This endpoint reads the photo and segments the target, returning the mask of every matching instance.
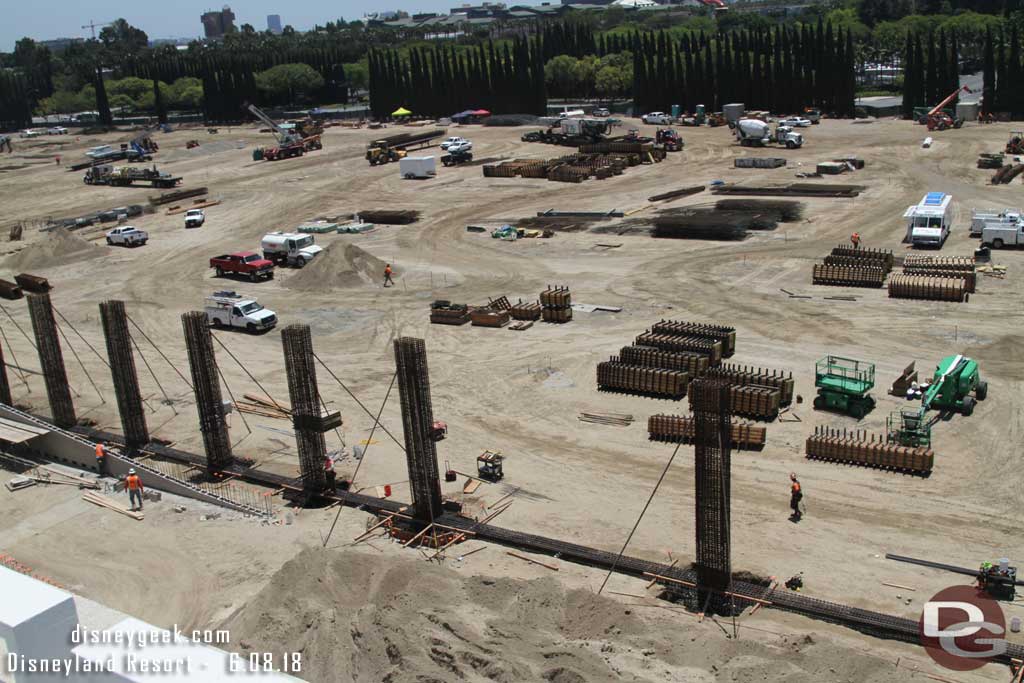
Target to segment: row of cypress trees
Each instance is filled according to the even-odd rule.
[[[0,69],[0,131],[31,126],[32,106],[33,99],[31,85],[26,77],[21,74],[13,71]]]
[[[1022,61],[1021,45],[1017,29],[1013,27],[1008,36],[1001,32],[994,36],[990,29],[986,34],[983,56],[983,113],[1008,112],[1014,120],[1024,118],[1024,80],[1024,65]]]
[[[925,35],[908,33],[903,55],[904,76],[903,97],[903,115],[907,118],[912,117],[914,107],[935,106],[959,87],[959,50],[957,37],[954,32],[948,35],[942,31]]]
[[[684,111],[692,111],[695,104],[704,104],[711,111],[721,110],[727,102],[743,102],[748,109],[764,109],[779,113],[797,113],[805,107],[815,107],[837,116],[853,116],[855,94],[855,55],[852,33],[820,22],[816,25],[778,26],[768,30],[741,30],[709,37],[705,34],[687,34],[675,42],[664,32],[654,35],[633,34],[631,47],[634,57],[634,103],[639,111],[668,110],[672,104],[682,105]]]

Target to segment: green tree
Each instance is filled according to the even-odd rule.
[[[101,31],[99,39],[103,46],[115,54],[132,55],[148,47],[148,37],[145,32],[131,25],[124,18],[120,18],[108,26],[104,27]]]
[[[346,79],[350,87],[357,90],[367,90],[369,87],[369,70],[367,64],[360,62],[344,64],[344,71]]]
[[[578,71],[576,58],[566,55],[558,55],[547,62],[544,67],[545,80],[549,86],[552,94],[562,97],[570,97],[576,92]]]
[[[199,110],[202,106],[204,93],[202,79],[191,77],[181,77],[168,86],[167,100],[169,108],[184,110]]]
[[[288,103],[293,103],[310,95],[324,86],[324,78],[307,64],[291,63],[281,64],[256,74],[255,79],[257,88],[270,97],[277,100],[286,99]]]

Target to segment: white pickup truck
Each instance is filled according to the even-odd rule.
[[[185,227],[190,228],[199,227],[203,225],[205,221],[205,215],[202,209],[189,209],[185,215]]]
[[[106,241],[108,245],[119,245],[128,247],[132,247],[145,245],[148,240],[148,233],[131,226],[124,226],[115,228],[106,233]]]
[[[277,320],[276,314],[260,305],[256,299],[247,298],[233,291],[218,291],[206,299],[205,310],[208,321],[216,328],[238,328],[243,329],[252,334],[269,330],[276,326]]]

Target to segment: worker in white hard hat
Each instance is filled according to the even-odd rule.
[[[135,469],[131,468],[126,479],[126,484],[125,488],[128,493],[130,498],[131,510],[133,511],[137,510],[141,511],[143,508],[143,496],[144,488],[140,478],[136,473]]]

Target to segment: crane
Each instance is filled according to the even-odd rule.
[[[963,119],[955,119],[943,111],[943,108],[959,96],[961,92],[972,93],[968,86],[964,85],[957,89],[929,111],[926,116],[926,122],[929,130],[944,130],[950,127],[957,128],[961,127],[963,123]]]
[[[931,446],[931,421],[925,420],[927,411],[934,407],[944,411],[959,411],[965,416],[971,416],[977,401],[986,399],[988,384],[981,379],[977,361],[962,355],[944,357],[936,368],[932,381],[924,393],[920,407],[915,410],[902,410],[890,416],[887,429],[889,441],[906,446]],[[974,397],[968,395],[973,391]]]
[[[277,139],[279,144],[284,146],[301,142],[303,138],[296,132],[287,130],[282,128],[272,119],[261,110],[254,105],[247,105],[247,110],[271,129]]]
[[[92,34],[92,38],[95,40],[96,36],[95,27],[104,27],[113,25],[116,22],[108,22],[96,23],[90,19],[90,23],[82,26],[81,27],[83,30],[87,28],[91,29]]]

